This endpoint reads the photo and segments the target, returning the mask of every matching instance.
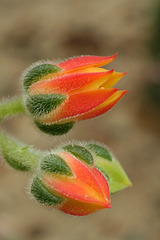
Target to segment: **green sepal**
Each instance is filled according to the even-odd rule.
[[[34,121],[37,127],[43,132],[50,135],[62,135],[66,133],[70,130],[71,130],[74,124],[74,122],[70,122],[61,124],[53,124],[49,125],[41,123],[38,121],[36,120]]]
[[[42,78],[48,75],[53,73],[57,73],[61,71],[61,70],[58,66],[46,63],[42,64],[39,64],[39,65],[32,68],[28,71],[24,77],[24,84],[23,82],[25,90],[28,90],[30,86],[34,83],[38,81]]]
[[[95,166],[98,170],[102,172],[102,173],[106,178],[109,184],[110,193],[112,193],[112,194],[128,187],[132,185],[128,177],[120,164],[108,151],[108,150],[100,145],[94,144],[89,144],[88,146],[91,152],[93,152],[95,155]]]
[[[88,148],[96,154],[94,155],[101,157],[110,161],[112,161],[112,157],[109,151],[105,148],[99,145],[94,144],[90,144],[89,143]]]
[[[62,103],[66,98],[66,96],[61,94],[40,94],[36,95],[30,96],[27,98],[26,105],[30,113],[35,116],[41,116],[49,113]]]
[[[53,173],[63,175],[72,176],[72,172],[71,170],[64,160],[59,156],[55,154],[49,154],[43,158],[40,166],[41,168],[41,170],[45,171],[47,173]]]
[[[54,206],[59,204],[62,203],[63,199],[57,196],[50,193],[46,186],[44,186],[40,178],[38,177],[36,177],[33,181],[31,188],[31,192],[36,199],[36,200],[45,205],[52,206],[52,205]]]
[[[87,164],[92,165],[93,165],[94,161],[92,154],[88,151],[85,147],[77,145],[65,145],[67,146],[62,147],[66,150],[71,153],[76,157],[81,160],[86,162]]]

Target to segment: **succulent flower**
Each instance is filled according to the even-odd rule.
[[[115,105],[126,92],[126,90],[120,91],[116,88],[111,88],[127,73],[121,73],[111,70],[107,70],[100,67],[109,63],[115,59],[116,54],[108,57],[92,56],[85,56],[75,57],[56,64],[52,63],[39,63],[33,66],[25,73],[23,82],[26,93],[25,103],[34,120],[36,125],[43,131],[49,134],[56,135],[60,135],[69,131],[73,126],[76,121],[88,119],[98,116],[106,112]]]
[[[101,172],[96,169],[94,165],[94,160],[92,155],[87,149],[77,145],[73,147],[73,151],[67,150],[69,146],[67,146],[60,150],[49,154],[44,157],[40,165],[40,172],[37,177],[33,181],[31,191],[37,200],[44,204],[54,206],[60,210],[68,214],[80,216],[87,215],[102,209],[106,208],[110,208],[110,196],[108,183],[106,179]]]
[[[31,188],[31,192],[38,201],[43,204],[53,206],[62,211],[68,214],[80,216],[87,215],[105,208],[110,208],[110,194],[118,191],[131,185],[131,183],[121,166],[110,153],[107,148],[98,144],[84,142],[80,144],[72,143],[61,147],[60,149],[47,154],[42,160],[40,164],[40,170],[33,181]]]

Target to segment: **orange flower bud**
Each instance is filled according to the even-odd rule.
[[[64,147],[60,150],[50,154],[44,157],[40,165],[40,172],[37,177],[33,180],[31,191],[37,200],[47,205],[54,206],[60,210],[68,214],[80,216],[87,215],[102,209],[106,208],[110,208],[110,196],[108,183],[106,179],[100,171],[95,168],[94,159],[92,154],[85,148],[81,146],[75,145],[73,146],[69,145]]]
[[[24,87],[27,93],[26,101],[26,105],[29,111],[32,115],[37,126],[43,131],[49,134],[56,135],[60,135],[69,131],[73,126],[76,121],[92,118],[100,115],[106,112],[115,105],[126,92],[126,90],[120,91],[116,88],[111,88],[127,73],[119,73],[112,70],[107,70],[99,67],[107,64],[115,59],[116,54],[108,57],[90,56],[85,56],[75,57],[55,65],[47,63],[42,63],[30,69],[24,76]]]

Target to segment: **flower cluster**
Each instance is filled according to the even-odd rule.
[[[95,142],[84,142],[80,143],[74,142],[64,145],[57,149],[47,152],[40,151],[0,132],[0,147],[3,156],[7,163],[13,168],[20,171],[29,171],[34,174],[30,188],[31,193],[37,201],[45,205],[54,207],[70,215],[81,216],[87,215],[102,209],[111,207],[111,202],[110,195],[119,191],[131,185],[131,183],[122,167],[115,157],[110,152],[107,147]],[[116,54],[108,57],[92,56],[85,56],[75,57],[59,63],[45,62],[40,62],[33,65],[26,71],[23,77],[23,99],[19,98],[0,104],[0,119],[2,120],[6,117],[21,113],[29,113],[38,128],[44,132],[53,135],[61,135],[67,133],[73,126],[75,122],[95,117],[100,115],[106,112],[116,104],[127,91],[118,89],[112,87],[127,73],[122,73],[111,70],[107,70],[101,67],[109,63],[115,59]]]

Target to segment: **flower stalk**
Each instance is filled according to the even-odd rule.
[[[25,113],[25,108],[23,104],[22,98],[20,97],[16,97],[18,98],[8,99],[0,103],[0,121],[3,121],[3,119],[14,116],[14,115],[21,114]]]
[[[22,171],[30,171],[35,172],[38,166],[39,160],[41,157],[41,156],[40,152],[32,148],[34,147],[27,145],[12,137],[5,134],[1,131],[0,134],[0,148],[3,156],[8,165],[17,170]]]

